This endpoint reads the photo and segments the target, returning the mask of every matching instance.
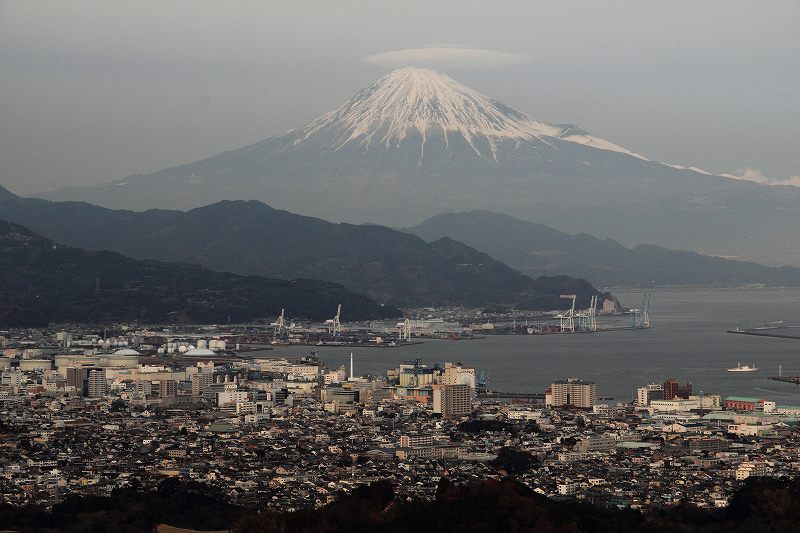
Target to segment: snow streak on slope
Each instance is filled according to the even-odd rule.
[[[568,127],[559,137],[560,139],[591,147],[593,148],[618,152],[644,160],[648,159],[634,152],[628,150],[607,140],[594,136],[584,131],[574,127]]]
[[[521,141],[538,140],[549,144],[553,138],[644,158],[612,143],[596,137],[570,125],[553,125],[533,119],[456,81],[448,76],[429,69],[406,67],[392,72],[369,87],[360,91],[346,104],[300,128],[289,132],[295,145],[323,132],[331,140],[324,149],[335,150],[354,144],[366,150],[377,145],[386,149],[395,148],[412,135],[422,138],[421,157],[424,152],[425,140],[434,135],[443,135],[446,146],[450,146],[448,136],[458,135],[463,138],[476,154],[483,156],[480,147],[488,144],[493,159],[496,152],[496,142],[500,140],[514,140]]]

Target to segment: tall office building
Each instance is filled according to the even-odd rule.
[[[68,367],[66,370],[66,382],[67,386],[75,387],[76,392],[82,396],[86,396],[88,393],[88,375],[90,368],[82,367]]]
[[[177,395],[177,381],[173,380],[161,380],[159,383],[159,397],[162,398],[173,397]]]
[[[664,396],[664,400],[670,400],[678,398],[683,399],[688,399],[693,393],[693,388],[692,383],[689,382],[684,388],[680,386],[676,379],[672,378],[666,380],[663,386]]]
[[[207,388],[213,383],[214,373],[213,375],[213,370],[209,372],[201,369],[201,371],[191,376],[191,380],[192,396],[197,397],[202,397]]]
[[[649,406],[652,400],[664,400],[664,389],[663,385],[653,383],[637,389],[637,405],[640,407],[645,407]]]
[[[461,364],[457,364],[446,362],[441,378],[441,383],[445,385],[465,384],[475,390],[476,382],[475,369],[463,367]]]
[[[472,403],[473,389],[467,385],[463,384],[455,384],[451,385],[433,385],[433,412],[437,414],[441,414],[443,418],[456,418],[468,415],[472,412]]]
[[[594,382],[585,381],[573,378],[567,378],[569,379],[556,381],[552,384],[546,397],[546,405],[549,407],[563,407],[568,406],[588,409],[593,407],[596,396],[596,386]]]
[[[87,386],[87,395],[91,398],[100,398],[106,395],[108,391],[108,386],[105,369],[99,368],[101,369],[92,369],[88,371]]]

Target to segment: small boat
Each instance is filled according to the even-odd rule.
[[[739,364],[738,362],[736,367],[727,369],[728,372],[754,372],[758,371],[758,367],[754,366],[744,365]]]

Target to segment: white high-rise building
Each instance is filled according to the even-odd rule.
[[[473,389],[464,384],[453,384],[451,385],[433,385],[433,412],[437,414],[441,414],[443,418],[456,418],[470,414],[472,410]]]
[[[561,407],[568,406],[589,409],[593,407],[596,396],[596,386],[594,382],[585,381],[573,378],[569,378],[565,380],[560,380],[553,383],[547,396],[549,402],[548,407]]]
[[[93,369],[88,372],[88,397],[93,398],[100,398],[106,395],[108,391],[108,384],[106,375],[106,371],[103,367],[99,369]]]
[[[652,400],[664,400],[664,389],[663,384],[657,384],[653,383],[637,389],[637,406],[641,407],[645,407],[649,406]]]
[[[468,386],[474,390],[476,386],[476,379],[475,370],[472,368],[466,368],[458,364],[446,362],[444,370],[441,377],[441,383],[444,385],[455,385],[460,384]]]

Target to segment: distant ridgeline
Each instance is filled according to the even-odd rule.
[[[788,267],[772,267],[750,262],[733,260],[645,244],[629,248],[611,239],[601,239],[585,234],[571,235],[544,225],[489,211],[470,211],[435,216],[407,230],[429,241],[449,237],[476,248],[532,277],[556,273],[586,279],[597,286],[610,287],[710,286],[738,286],[752,284],[763,284],[773,286],[800,286],[800,268]]]
[[[392,306],[382,306],[365,296],[354,293],[335,283],[312,280],[281,280],[214,272],[196,265],[134,260],[114,252],[88,251],[60,245],[14,223],[0,220],[0,327],[33,327],[55,322],[84,322],[137,321],[141,323],[221,323],[249,321],[261,317],[274,317],[283,307],[291,311],[292,316],[311,319],[324,319],[338,303],[343,305],[343,318],[350,320],[396,317],[402,313]]]

